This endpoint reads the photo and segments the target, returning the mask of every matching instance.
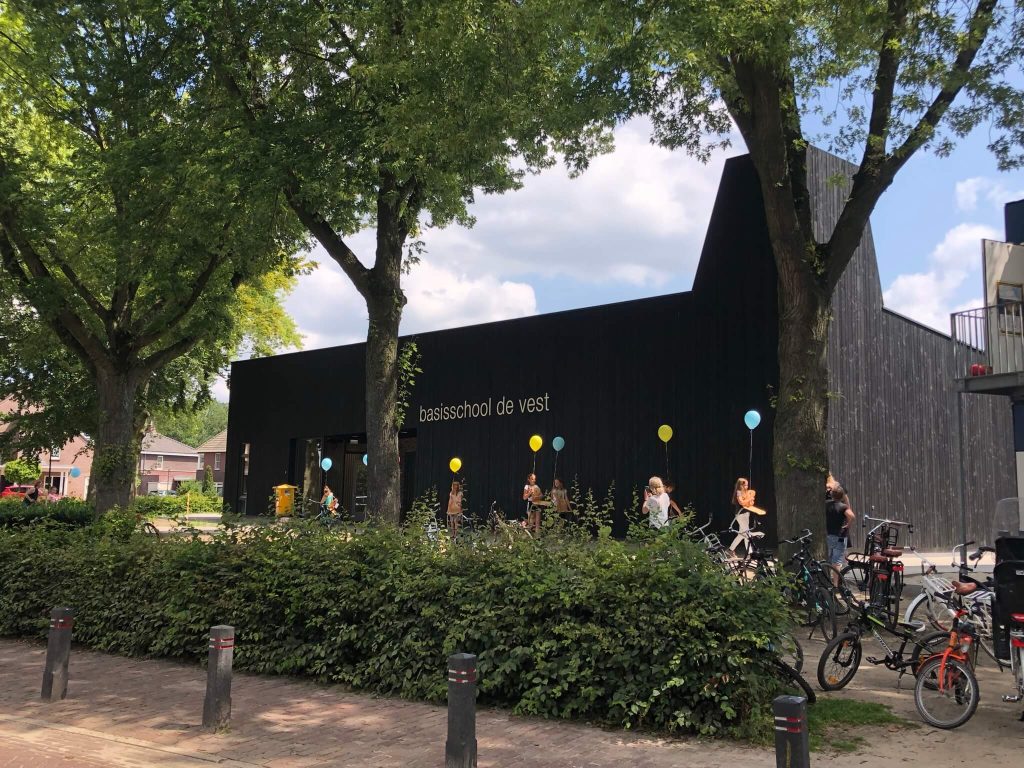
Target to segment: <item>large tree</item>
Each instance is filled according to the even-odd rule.
[[[625,79],[592,76],[584,48],[565,25],[579,21],[566,3],[555,0],[423,0],[190,0],[191,20],[204,40],[216,81],[235,100],[238,122],[248,126],[256,152],[279,179],[283,194],[297,217],[341,268],[366,302],[369,320],[366,353],[366,405],[370,514],[385,520],[398,520],[400,509],[397,427],[398,332],[406,299],[401,286],[402,271],[415,261],[421,222],[434,226],[471,221],[466,208],[478,191],[496,193],[518,187],[525,172],[551,165],[555,148],[564,150],[574,164],[601,147]],[[350,245],[350,235],[369,226],[376,230],[374,254],[357,254]]]
[[[775,420],[774,458],[779,529],[819,528],[822,484],[828,465],[826,434],[828,407],[827,344],[834,290],[862,238],[870,214],[898,173],[916,153],[929,148],[942,158],[958,140],[983,123],[989,125],[989,145],[1003,169],[1021,166],[1024,116],[1020,66],[1024,53],[1021,0],[724,0],[711,4],[680,0],[634,3],[634,29],[647,47],[643,65],[633,70],[651,100],[640,105],[654,116],[657,141],[702,155],[736,125],[757,169],[778,276],[780,377]],[[853,161],[854,171],[844,180],[845,200],[832,231],[817,234],[807,182],[807,150],[817,140]]]
[[[239,288],[230,302],[232,322],[221,327],[221,335],[203,340],[186,354],[151,373],[138,388],[135,403],[139,423],[150,417],[160,432],[196,446],[227,426],[227,406],[212,399],[211,388],[218,376],[227,376],[229,360],[242,356],[264,356],[286,348],[300,348],[301,338],[292,319],[281,305],[295,282],[295,278],[276,271]],[[72,436],[96,434],[98,412],[96,383],[78,356],[66,347],[34,308],[20,300],[10,279],[0,281],[0,306],[9,307],[0,317],[0,400],[10,399],[16,405],[0,417],[5,429],[0,432],[0,457],[40,451],[65,444]]]
[[[92,486],[98,511],[127,503],[132,492],[138,437],[145,413],[138,403],[155,386],[175,388],[175,379],[157,375],[171,366],[187,363],[209,370],[224,340],[237,333],[237,291],[273,272],[296,269],[297,230],[276,185],[264,177],[235,126],[220,120],[214,95],[196,75],[201,60],[195,41],[163,3],[152,0],[84,0],[71,4],[9,0],[0,7],[0,259],[15,300],[74,356],[90,380],[95,429]],[[36,354],[46,358],[52,351],[43,347]]]

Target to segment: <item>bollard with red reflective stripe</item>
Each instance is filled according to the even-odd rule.
[[[477,742],[475,732],[475,704],[477,675],[476,670],[476,655],[460,653],[448,657],[448,732],[445,750],[445,768],[477,768]]]
[[[211,627],[209,645],[207,686],[203,712],[203,727],[208,728],[219,728],[228,724],[231,714],[231,686],[233,653],[235,634],[233,626],[219,625]]]
[[[809,743],[806,698],[797,696],[778,696],[773,701],[773,709],[775,728],[776,768],[809,768]]]
[[[75,612],[73,608],[61,607],[52,609],[41,693],[41,698],[45,701],[63,700],[67,695],[70,649]]]

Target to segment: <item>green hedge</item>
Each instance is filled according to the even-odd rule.
[[[303,675],[377,693],[441,702],[446,694],[445,660],[457,650],[478,654],[481,702],[510,707],[522,714],[587,720],[674,732],[745,735],[766,724],[775,684],[768,673],[767,646],[788,620],[777,591],[770,584],[740,585],[711,564],[692,544],[670,533],[643,545],[609,539],[526,541],[491,547],[434,546],[418,533],[374,528],[348,539],[310,529],[228,531],[209,540],[156,540],[134,534],[122,540],[101,534],[101,526],[77,531],[31,529],[0,534],[0,634],[44,638],[49,610],[57,604],[76,607],[75,641],[121,654],[205,659],[208,627],[225,622],[236,627],[235,667],[260,673]]]
[[[71,498],[63,498],[56,502],[42,502],[26,505],[21,498],[0,498],[0,528],[18,527],[45,520],[53,523],[74,526],[85,526],[93,522],[93,507],[85,501]]]
[[[191,494],[187,496],[140,496],[135,498],[131,504],[130,509],[137,514],[147,517],[179,517],[186,514],[186,510],[191,514],[216,514],[222,511],[223,501],[220,497],[200,494]]]

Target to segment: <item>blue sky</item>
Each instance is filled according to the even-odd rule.
[[[615,153],[598,158],[581,178],[571,180],[560,167],[528,179],[524,189],[498,197],[481,197],[472,208],[479,221],[472,229],[456,227],[424,234],[428,253],[403,284],[409,297],[402,332],[410,333],[688,290],[693,278],[724,158],[744,152],[740,141],[704,165],[680,153],[649,145],[649,126],[639,119],[617,130]],[[985,134],[978,130],[945,159],[921,153],[910,161],[884,196],[871,219],[887,306],[932,326],[947,330],[949,311],[981,302],[980,237],[1003,237],[1002,204],[1024,197],[1024,172],[999,173],[985,146]],[[303,280],[286,304],[305,336],[306,350],[365,339],[365,307],[335,264],[321,252],[313,252],[321,267]],[[373,250],[373,233],[368,230],[350,239],[353,249],[367,261]]]

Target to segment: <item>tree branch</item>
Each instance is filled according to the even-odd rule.
[[[359,292],[365,299],[368,286],[369,271],[333,228],[320,213],[306,206],[301,198],[301,183],[292,171],[288,171],[289,183],[285,185],[284,191],[287,202],[300,221],[321,244],[332,258],[336,261]]]
[[[155,352],[140,361],[139,366],[147,374],[157,370],[190,351],[199,341],[199,336],[192,335],[184,337],[165,348]]]
[[[970,20],[970,32],[963,47],[959,50],[944,80],[944,85],[901,145],[879,161],[874,161],[868,166],[862,165],[854,176],[850,195],[827,245],[828,259],[827,289],[833,291],[858,246],[870,216],[880,198],[909,159],[931,139],[937,126],[962,90],[971,67],[992,26],[994,9],[998,0],[980,0]],[[890,94],[887,104],[879,101],[879,91],[873,96],[872,123],[876,124],[876,108],[879,113],[877,121],[886,127],[891,119],[892,99]],[[886,113],[882,116],[881,109],[886,106]],[[865,148],[866,158],[871,146]],[[867,140],[870,146],[873,133]]]
[[[369,287],[368,282],[370,272],[321,214],[307,205],[303,199],[301,181],[293,169],[286,170],[287,180],[282,189],[289,206],[309,232],[317,239],[332,258],[336,261],[359,292],[365,298]],[[249,101],[237,80],[225,66],[215,51],[211,58],[214,68],[225,84],[229,93],[233,95],[246,116],[250,136],[255,136],[254,129],[259,119],[256,107]],[[215,39],[213,33],[207,29],[207,39]]]
[[[170,305],[172,311],[168,314],[158,311],[156,316],[135,339],[135,348],[140,351],[146,347],[158,341],[171,331],[178,326],[197,302],[219,266],[223,264],[226,257],[225,251],[215,251],[211,255],[209,260],[201,273],[196,277],[189,295],[184,302]]]
[[[103,345],[68,307],[67,302],[62,302],[60,310],[54,315],[36,310],[41,318],[57,335],[82,361],[91,372],[111,367],[110,360]],[[29,274],[18,259],[16,250],[4,226],[0,226],[0,262],[17,284],[24,295],[30,295],[32,286],[32,274],[39,272],[41,276],[52,280],[41,261],[36,257],[36,264]]]

